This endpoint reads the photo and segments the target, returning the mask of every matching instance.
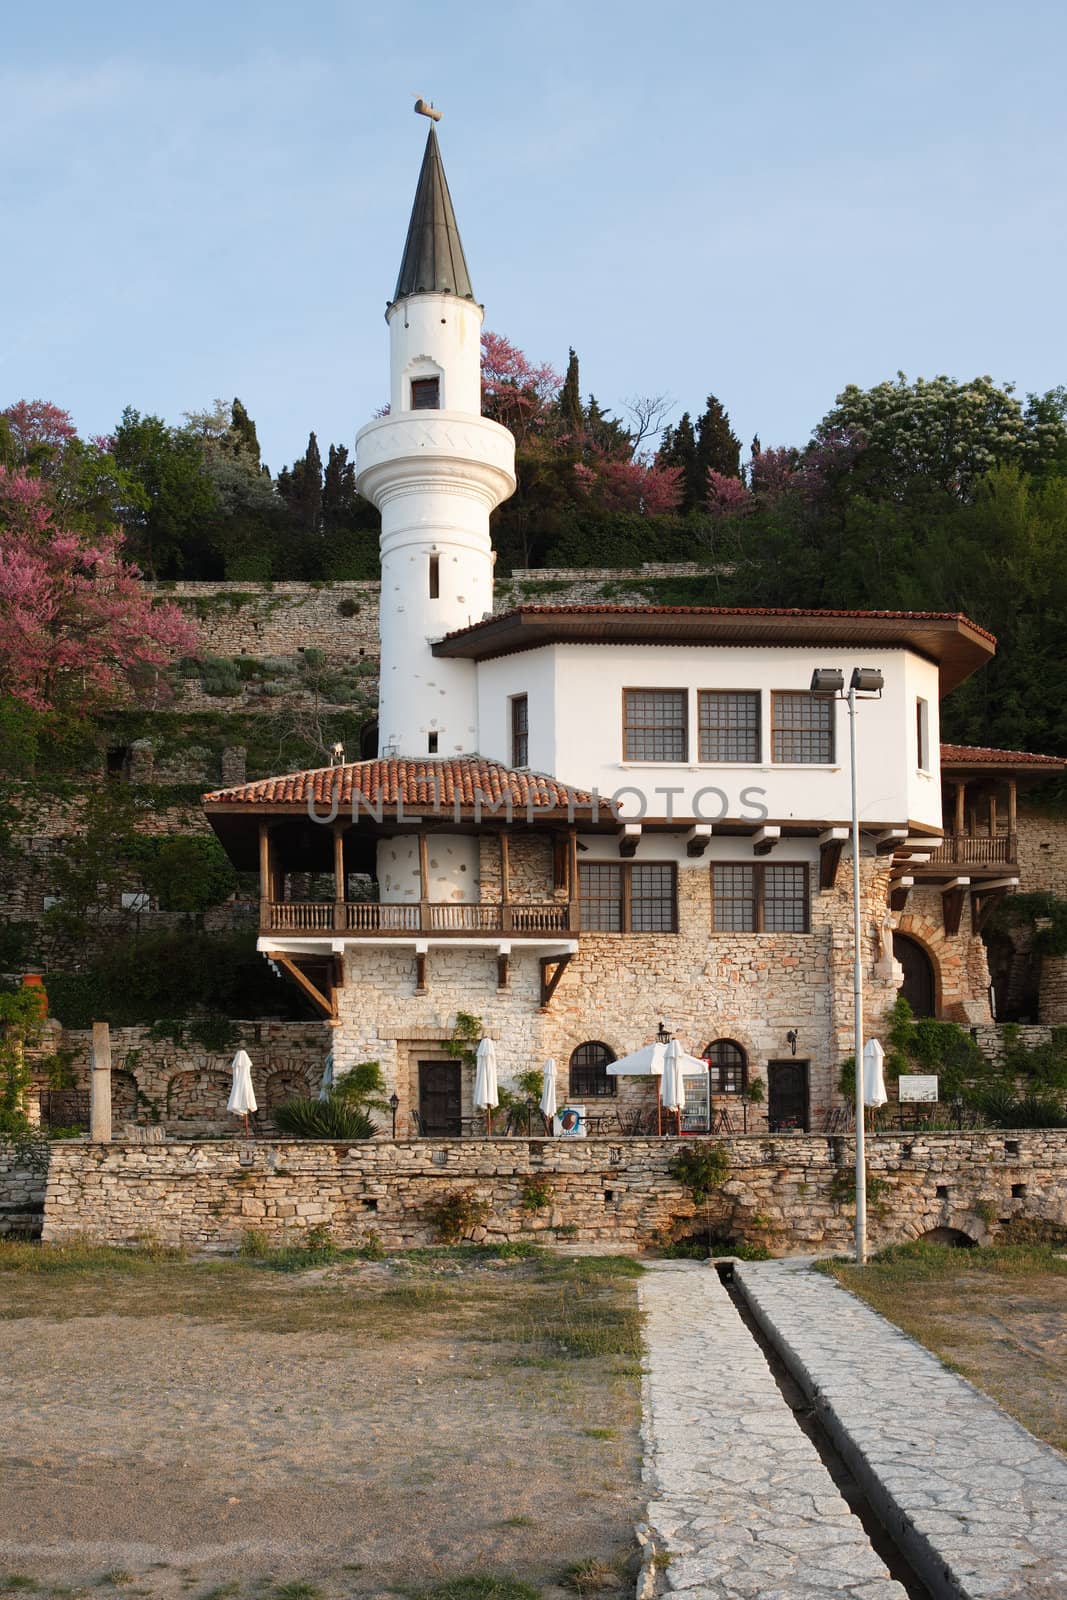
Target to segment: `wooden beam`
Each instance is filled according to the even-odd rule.
[[[504,990],[510,987],[510,954],[506,952],[500,952],[497,959],[498,977],[498,989]]]
[[[428,992],[427,975],[427,953],[416,951],[416,985],[415,990],[416,994],[424,994]]]
[[[510,873],[510,846],[509,835],[506,829],[502,829],[499,835],[501,891],[501,898],[502,904],[507,905],[511,898]]]
[[[989,832],[991,840],[997,836],[997,803],[995,790],[991,790],[989,798]]]
[[[420,877],[420,900],[424,903],[429,902],[429,867],[428,846],[425,829],[421,827],[418,834],[419,867]]]
[[[778,825],[765,825],[753,834],[753,853],[758,856],[768,855],[780,841],[782,828]]]
[[[541,1008],[546,1009],[553,997],[565,970],[573,958],[571,952],[558,956],[542,957],[540,961],[541,985]]]
[[[965,823],[966,789],[966,782],[961,780],[956,782],[955,789],[954,831],[957,836],[962,835],[966,832]]]
[[[1017,779],[1013,776],[1008,778],[1008,829],[1009,835],[1014,836],[1017,831]]]
[[[894,852],[908,838],[908,829],[900,827],[885,829],[875,836],[875,846],[878,854],[885,854]]]
[[[848,830],[844,828],[831,828],[822,833],[818,839],[820,851],[820,877],[819,884],[820,890],[827,891],[834,887],[844,844],[848,837]]]
[[[691,828],[686,836],[686,847],[687,857],[698,858],[704,854],[711,839],[713,830],[712,824],[696,824]]]
[[[270,959],[279,965],[290,974],[302,989],[327,1018],[333,1019],[337,1016],[336,997],[332,994],[328,999],[286,953],[273,951],[268,953]]]
[[[618,835],[619,853],[621,857],[633,857],[636,853],[637,848],[641,838],[642,828],[641,823],[626,823],[620,829]]]
[[[971,881],[969,877],[957,877],[942,886],[942,900],[943,922],[946,934],[952,936],[958,934],[960,926],[963,906],[966,893]]]
[[[902,876],[890,885],[889,904],[891,910],[898,912],[905,910],[910,890],[914,885],[914,878],[909,876]]]
[[[267,910],[273,897],[273,886],[271,880],[270,841],[268,824],[261,819],[259,826],[259,872],[261,919],[261,927],[265,926]]]

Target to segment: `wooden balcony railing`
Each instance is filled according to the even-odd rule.
[[[366,902],[330,902],[264,902],[261,909],[261,933],[278,932],[309,934],[359,933],[402,936],[420,933],[437,935],[488,934],[569,936],[578,931],[578,909],[566,902],[528,903],[491,903],[421,902],[389,904]]]
[[[1011,834],[984,836],[954,834],[945,836],[942,845],[930,855],[930,865],[978,865],[1013,864],[1017,861],[1017,835]]]

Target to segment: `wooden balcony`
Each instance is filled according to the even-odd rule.
[[[261,904],[260,932],[332,936],[341,935],[382,937],[500,935],[515,937],[573,936],[578,932],[578,907],[567,902],[456,903],[416,902],[405,903],[268,901]]]
[[[994,835],[950,834],[945,836],[942,845],[930,854],[929,867],[953,866],[961,870],[968,868],[1008,867],[1016,865],[1018,853],[1016,833]]]

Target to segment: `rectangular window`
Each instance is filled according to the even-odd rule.
[[[428,558],[428,577],[429,597],[435,599],[440,598],[440,556],[432,553]]]
[[[761,758],[760,693],[751,691],[698,691],[699,757],[700,762],[730,762],[757,763]]]
[[[439,387],[440,381],[438,377],[411,380],[411,409],[439,409]]]
[[[805,933],[810,930],[807,864],[775,864],[755,862],[750,864],[717,863],[712,868],[712,926],[715,932],[788,932]]]
[[[684,690],[633,689],[624,691],[624,759],[630,761],[683,762],[688,759],[688,692]]]
[[[580,916],[583,930],[615,932],[677,932],[676,880],[674,865],[667,863],[582,863],[579,868]]]
[[[529,747],[528,696],[524,694],[512,697],[510,703],[511,727],[511,767],[516,768],[526,768],[529,764]]]
[[[834,759],[834,702],[817,698],[807,691],[780,691],[772,693],[772,760],[777,763],[831,763]]]
[[[438,753],[438,745],[439,735],[437,731],[432,731],[428,733],[428,754],[434,754]]]
[[[929,739],[929,711],[928,702],[922,698],[918,698],[916,702],[917,765],[923,771],[930,771]]]

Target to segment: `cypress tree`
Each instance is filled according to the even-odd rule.
[[[706,475],[709,468],[729,477],[740,477],[740,442],[733,432],[726,411],[714,395],[708,395],[706,408],[697,425],[697,462],[700,479],[702,498],[706,484]]]
[[[664,430],[657,459],[662,466],[682,468],[683,499],[680,509],[686,511],[704,508],[706,481],[701,479],[697,459],[697,441],[690,415],[686,411],[674,427],[669,426]]]
[[[565,428],[569,431],[577,433],[583,429],[584,417],[580,394],[579,361],[574,349],[570,348],[566,375],[560,391],[558,403],[561,419]]]
[[[232,404],[230,430],[234,445],[234,454],[247,456],[257,469],[261,467],[260,450],[255,423],[251,418],[239,398],[235,397]]]

